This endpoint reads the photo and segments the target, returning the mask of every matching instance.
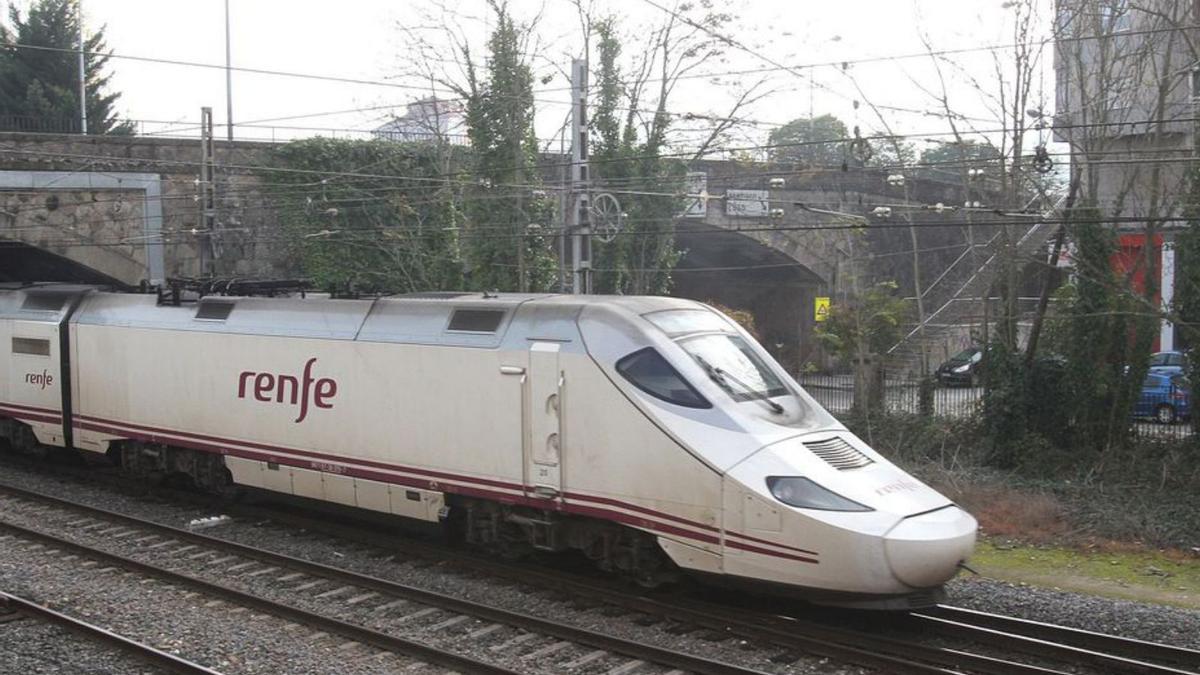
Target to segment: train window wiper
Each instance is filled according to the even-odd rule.
[[[732,395],[734,392],[730,382],[735,383],[744,395],[763,404],[772,412],[776,414],[781,414],[785,411],[782,406],[771,400],[768,395],[752,387],[728,372],[711,364],[701,356],[693,354],[693,358],[702,366],[711,379]]]

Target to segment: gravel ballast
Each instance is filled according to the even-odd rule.
[[[1093,631],[1200,650],[1200,611],[1120,600],[980,578],[966,577],[951,582],[949,604],[972,609]]]
[[[375,661],[376,653],[361,646],[346,650],[344,640],[314,634],[311,630],[135,574],[9,538],[0,543],[0,583],[10,591],[125,636],[225,673],[240,673],[270,675],[285,672],[366,674],[392,672],[397,666],[396,656],[388,655],[385,661]],[[16,636],[0,630],[0,652],[25,652],[28,646]],[[69,654],[67,662],[75,667],[58,672],[94,672],[89,656]]]
[[[165,672],[118,650],[87,638],[61,627],[27,617],[0,624],[0,673],[50,674],[101,673],[107,675],[147,675]]]

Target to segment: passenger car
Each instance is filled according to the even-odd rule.
[[[1177,351],[1166,351],[1156,353],[1152,355],[1149,363],[1149,372],[1161,374],[1186,374],[1188,362],[1187,354]]]
[[[1140,418],[1151,418],[1163,424],[1169,424],[1181,419],[1190,419],[1190,385],[1181,374],[1148,373],[1144,381],[1140,396],[1134,408],[1134,416]]]
[[[960,352],[943,363],[935,370],[935,378],[941,383],[948,386],[958,385],[965,386],[974,386],[983,370],[983,364],[984,350],[978,347],[970,347]]]

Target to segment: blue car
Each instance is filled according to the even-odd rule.
[[[1149,372],[1156,374],[1184,374],[1187,366],[1187,357],[1183,352],[1175,351],[1167,351],[1165,352],[1159,352],[1152,355],[1149,364]]]
[[[1160,423],[1169,424],[1181,419],[1190,418],[1190,387],[1181,374],[1149,373],[1144,380],[1141,395],[1134,409],[1134,417],[1151,418]]]

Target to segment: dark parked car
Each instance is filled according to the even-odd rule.
[[[1134,408],[1134,416],[1140,418],[1151,418],[1160,423],[1169,424],[1181,419],[1188,419],[1190,415],[1190,385],[1182,375],[1176,374],[1150,373],[1145,378],[1140,397]]]
[[[939,383],[949,386],[957,385],[966,386],[973,386],[977,383],[983,367],[983,349],[976,347],[970,347],[960,352],[943,363],[936,369],[935,376]]]
[[[1159,374],[1185,374],[1187,369],[1187,358],[1186,354],[1176,351],[1167,351],[1165,352],[1159,352],[1152,355],[1149,364],[1149,372]]]

